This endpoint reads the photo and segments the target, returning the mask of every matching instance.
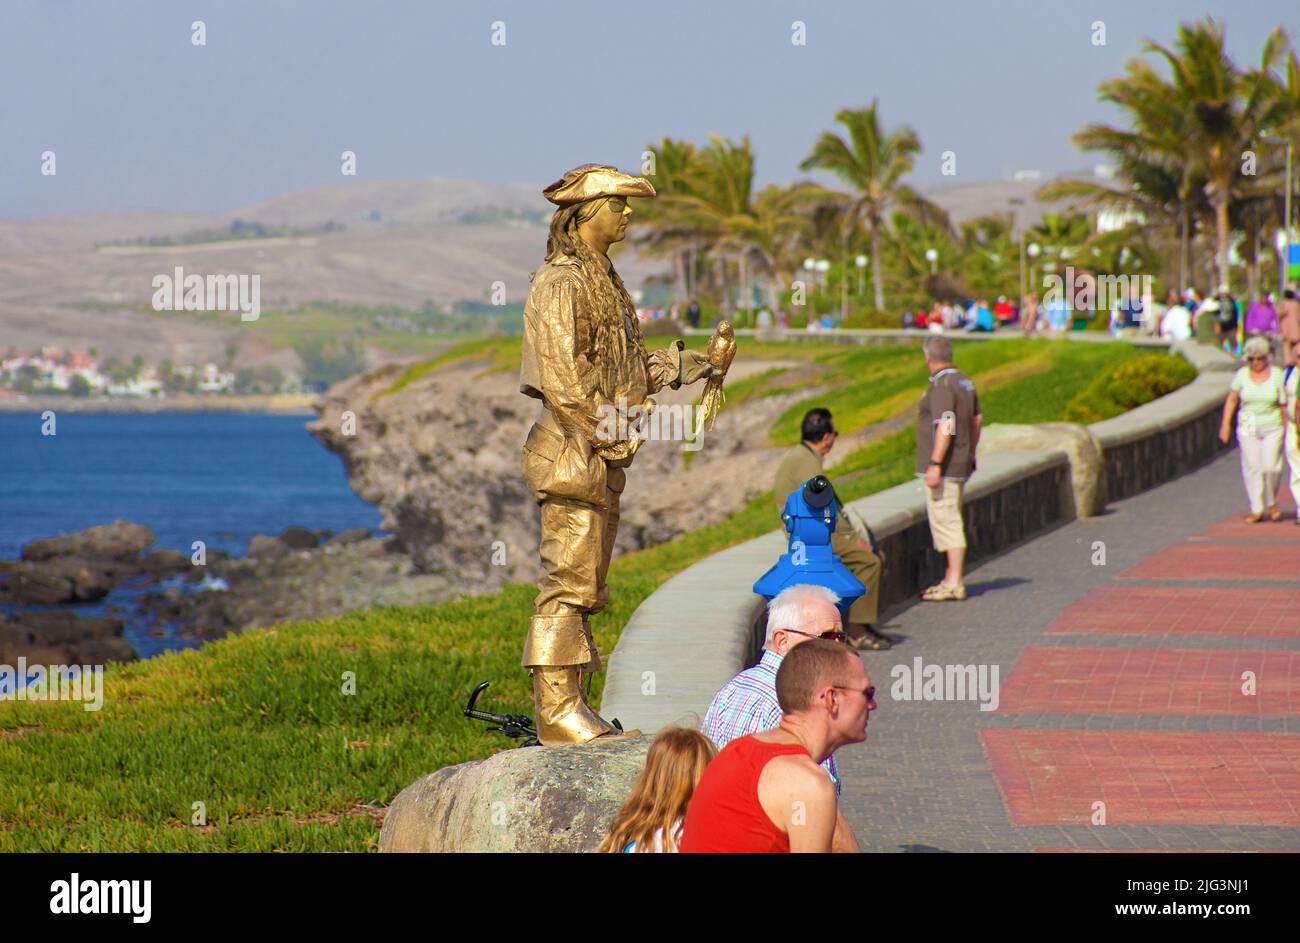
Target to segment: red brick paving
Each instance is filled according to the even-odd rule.
[[[1300,637],[1300,590],[1274,587],[1234,588],[1126,585],[1103,587],[1093,590],[1063,611],[1046,630],[1048,634],[1077,633],[1103,634],[1210,634],[1222,637]]]
[[[1188,542],[1171,547],[1120,574],[1121,579],[1242,580],[1247,581],[1277,581],[1300,585],[1300,545],[1273,545]]]
[[[1068,646],[1028,646],[1022,651],[1008,679],[1001,684],[999,713],[1153,714],[1158,715],[1217,714],[1226,715],[1287,715],[1300,713],[1300,652],[1208,649],[1097,648]],[[1255,694],[1243,694],[1243,672],[1255,672]]]
[[[1036,729],[983,729],[981,737],[1013,825],[1092,825],[1095,802],[1104,802],[1106,825],[1170,825],[1300,826],[1300,735],[1271,733],[1221,732],[1174,733],[1139,731],[1041,730]]]
[[[1094,802],[1106,803],[1106,824],[1300,827],[1300,735],[1280,732],[1047,729],[998,727],[981,730],[981,738],[1013,825],[1093,825]],[[1060,613],[1044,634],[1196,635],[1228,639],[1300,638],[1300,528],[1289,522],[1248,525],[1237,516],[1220,522],[1118,574],[1122,580],[1188,580],[1184,586],[1155,586],[1125,583],[1095,589]],[[1025,647],[1002,685],[999,714],[1076,714],[1084,717],[1112,714],[1160,716],[1292,716],[1300,714],[1300,651],[1226,648],[1177,648],[1032,645]],[[1257,694],[1242,693],[1242,672],[1256,672]],[[1240,587],[1210,587],[1190,585],[1199,580],[1241,580]]]
[[[1280,522],[1265,521],[1255,524],[1247,524],[1239,518],[1223,522],[1206,529],[1190,540],[1194,542],[1224,540],[1236,540],[1256,542],[1264,541],[1269,542],[1300,543],[1300,527],[1294,524],[1294,511],[1286,511],[1286,517]]]

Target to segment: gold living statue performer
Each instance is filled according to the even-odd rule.
[[[534,274],[525,306],[520,391],[541,401],[540,416],[530,430],[523,451],[523,473],[540,507],[540,553],[544,569],[523,651],[522,664],[532,670],[536,730],[543,746],[620,736],[619,731],[588,706],[583,676],[601,669],[588,618],[608,603],[606,578],[619,522],[619,504],[629,466],[642,439],[629,429],[654,406],[648,395],[667,385],[673,389],[726,371],[677,341],[666,349],[647,354],[632,302],[607,254],[610,245],[623,239],[632,211],[627,198],[656,196],[652,184],[607,165],[589,164],[572,169],[542,192],[558,208],[551,219],[545,261]]]

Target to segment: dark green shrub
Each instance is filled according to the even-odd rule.
[[[1112,371],[1100,375],[1074,397],[1066,407],[1063,417],[1066,421],[1088,424],[1117,416],[1133,408],[1158,398],[1181,387],[1196,377],[1196,369],[1182,356],[1166,354],[1152,354],[1134,358]]]

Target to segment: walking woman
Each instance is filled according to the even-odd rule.
[[[1281,469],[1283,434],[1285,424],[1284,409],[1283,372],[1269,364],[1270,344],[1264,337],[1253,337],[1245,343],[1246,366],[1237,371],[1225,402],[1219,437],[1224,444],[1230,441],[1232,413],[1237,412],[1236,431],[1241,454],[1242,475],[1252,512],[1244,519],[1250,523],[1261,522],[1266,508],[1272,521],[1281,520],[1281,514],[1276,505],[1276,492]]]

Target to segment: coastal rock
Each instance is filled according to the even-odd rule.
[[[84,640],[120,636],[124,627],[123,619],[111,616],[84,616],[65,610],[50,610],[46,611],[30,611],[14,614],[4,623],[7,629],[24,634],[29,642],[37,644],[61,645]]]
[[[119,519],[109,524],[97,525],[69,534],[34,540],[25,545],[20,558],[25,561],[42,561],[71,556],[89,559],[135,561],[141,553],[156,541],[153,532],[145,526]]]
[[[288,547],[295,550],[312,549],[320,545],[320,539],[316,533],[301,527],[290,527],[283,530],[277,538]]]
[[[191,566],[191,558],[182,552],[168,548],[162,548],[151,552],[145,556],[141,563],[142,567],[154,580],[187,571]]]
[[[490,360],[468,358],[405,374],[411,364],[390,364],[335,384],[313,404],[320,417],[306,428],[326,447],[340,455],[354,492],[382,509],[382,527],[421,573],[443,576],[461,592],[489,592],[508,582],[535,582],[540,575],[538,509],[523,477],[521,451],[529,429],[542,410],[540,402],[520,394],[517,363],[503,368]],[[687,464],[682,442],[656,439],[644,442],[628,472],[615,555],[656,544],[730,515],[769,487],[781,452],[767,438],[771,425],[805,390],[795,394],[751,398],[742,409],[725,410]],[[700,385],[656,392],[654,399],[679,417],[702,392]],[[729,378],[734,381],[784,363],[754,361],[734,364]]]
[[[290,551],[289,546],[276,537],[258,534],[251,538],[245,557],[253,559],[276,559],[286,556]]]
[[[334,535],[328,540],[327,544],[333,546],[338,546],[356,543],[369,539],[372,535],[372,531],[368,528],[353,528],[345,530]]]
[[[24,612],[0,621],[0,663],[13,664],[18,657],[25,657],[30,664],[101,664],[132,661],[137,657],[130,644],[120,637],[123,630],[123,620],[113,617],[84,617],[70,611],[47,611]]]
[[[132,567],[108,565],[75,557],[59,557],[37,561],[8,562],[3,569],[10,574],[0,583],[0,600],[14,603],[47,605],[100,599],[108,593],[119,579],[132,571]]]
[[[137,660],[138,656],[132,647],[126,640],[119,638],[100,638],[88,640],[72,646],[73,659],[80,664],[90,664],[127,663]]]
[[[395,798],[386,815],[379,841],[380,852],[594,852],[643,768],[650,741],[646,736],[629,739],[559,746],[507,749],[485,760],[443,768],[411,784]]]

